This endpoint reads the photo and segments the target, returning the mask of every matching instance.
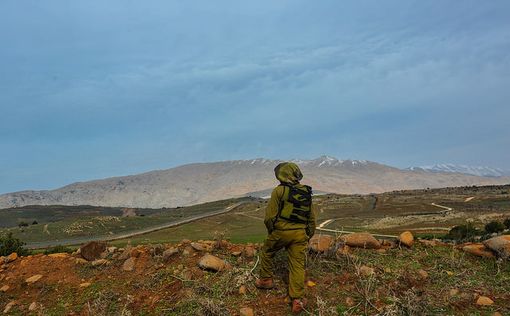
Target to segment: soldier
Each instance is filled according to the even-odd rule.
[[[274,287],[273,276],[273,257],[280,249],[285,248],[288,256],[289,276],[289,283],[288,294],[291,300],[293,313],[300,313],[306,304],[304,297],[305,265],[306,253],[308,242],[315,232],[315,216],[312,210],[312,188],[299,183],[303,176],[298,166],[294,163],[286,162],[280,164],[274,169],[276,178],[281,182],[273,191],[266,210],[264,222],[268,232],[268,236],[261,250],[261,263],[260,278],[255,281],[256,288],[269,289]]]

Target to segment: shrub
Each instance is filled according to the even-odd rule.
[[[6,256],[14,252],[15,252],[19,255],[28,255],[29,251],[23,247],[25,243],[18,239],[13,237],[11,232],[6,235],[1,235],[0,238],[0,256]]]
[[[37,225],[38,224],[37,220],[34,220],[32,223],[32,225]]]
[[[510,229],[510,218],[507,218],[503,223],[507,229]]]
[[[72,253],[73,251],[73,250],[65,246],[61,245],[56,245],[58,246],[51,247],[46,249],[44,252],[45,255],[56,253]]]
[[[505,225],[503,223],[496,221],[492,221],[485,225],[485,231],[490,234],[493,233],[497,233],[502,231],[505,229]]]
[[[459,225],[454,227],[446,234],[444,238],[447,239],[459,241],[462,241],[473,238],[473,237],[481,235],[482,233],[479,229],[475,228],[471,223],[466,224],[468,225]]]
[[[29,226],[27,222],[22,221],[18,223],[18,227],[21,227],[19,228],[23,227],[27,227]]]

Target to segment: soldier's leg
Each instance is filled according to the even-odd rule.
[[[304,297],[305,266],[307,243],[307,237],[304,230],[296,230],[294,231],[288,231],[293,235],[290,237],[293,241],[287,246],[289,270],[289,295],[291,299],[298,299]]]
[[[277,251],[284,247],[281,238],[281,232],[275,230],[267,237],[263,246],[261,250],[260,258],[261,262],[260,277],[263,278],[273,278],[273,259]]]

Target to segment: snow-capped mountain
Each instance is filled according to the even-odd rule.
[[[510,171],[495,168],[480,166],[457,165],[455,164],[435,164],[437,165],[414,167],[408,168],[408,170],[419,171],[419,170],[431,172],[438,172],[459,173],[478,176],[485,177],[499,177],[510,176]]]

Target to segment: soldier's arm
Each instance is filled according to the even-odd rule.
[[[268,233],[271,233],[274,229],[274,223],[276,219],[278,212],[280,201],[279,187],[276,187],[272,192],[271,197],[269,201],[266,209],[264,223],[268,231]]]
[[[310,216],[306,229],[306,233],[310,238],[314,235],[316,227],[316,221],[315,208],[312,203]]]

